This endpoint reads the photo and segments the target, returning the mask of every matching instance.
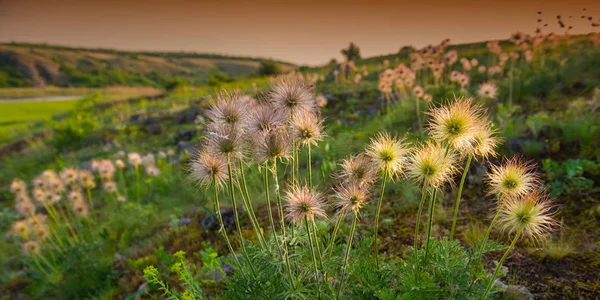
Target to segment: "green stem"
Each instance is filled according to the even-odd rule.
[[[91,189],[88,187],[86,187],[86,191],[87,193],[88,199],[90,206],[91,214],[93,215],[95,214],[95,210],[91,193]]]
[[[458,214],[461,197],[466,177],[467,176],[470,165],[472,159],[472,155],[470,154],[469,154],[462,176],[457,195],[457,199],[455,205],[453,219],[449,239],[452,240],[454,235]]]
[[[312,256],[313,264],[315,275],[316,282],[317,281],[319,281],[319,275],[316,257],[313,243],[310,232],[308,217],[305,217],[305,224],[307,233],[308,241],[309,239],[310,248]]]
[[[253,274],[255,273],[250,259],[248,255],[245,243],[243,238],[239,216],[238,211],[237,204],[235,196],[234,185],[231,166],[231,155],[228,153],[227,158],[228,170],[229,184],[232,201],[233,208],[236,227],[241,246],[242,246],[242,250],[245,257]]]
[[[500,207],[498,207],[497,211],[490,224],[486,231],[481,243],[481,245],[476,258],[480,259],[482,255],[492,229],[501,213]]]
[[[380,195],[377,206],[375,218],[374,235],[374,248],[377,268],[379,268],[379,264],[378,247],[377,243],[378,237],[379,219],[382,202],[385,190],[385,187],[388,180],[389,173],[387,167],[384,170],[384,174],[381,187]]]
[[[219,232],[221,232],[225,240],[230,252],[235,262],[239,269],[241,265],[237,257],[230,241],[226,232],[226,228],[225,228],[221,212],[220,204],[218,195],[219,195],[216,183],[216,179],[214,174],[213,177],[213,182],[215,202],[215,211],[216,211],[219,222],[220,228]]]
[[[428,217],[428,221],[426,237],[425,258],[425,262],[427,261],[430,243],[431,232],[433,220],[433,217],[437,193],[437,189],[435,187],[431,196],[430,203],[429,213]]]
[[[320,247],[320,243],[318,237],[317,228],[315,220],[313,218],[312,223],[313,230],[314,236],[314,240],[316,247],[318,256],[319,264],[320,268],[323,269],[322,254]]]
[[[291,270],[291,265],[289,262],[287,239],[283,207],[281,199],[280,189],[277,168],[277,160],[273,158],[273,174],[276,188],[276,192],[277,204],[279,213],[281,230],[282,230],[282,241],[284,248],[283,257],[288,271],[288,275],[293,285],[295,285],[294,283],[293,276]]]
[[[357,221],[358,217],[356,212],[354,212],[354,216],[353,219],[350,233],[347,247],[345,255],[344,262],[342,269],[342,273],[340,281],[340,285],[338,288],[336,299],[339,299],[344,283],[345,279],[345,275],[348,264],[351,249],[354,235]]]
[[[345,215],[345,212],[341,211],[340,211],[338,215],[338,218],[335,224],[334,229],[330,243],[330,244],[328,247],[328,251],[325,251],[330,253],[334,250],[333,249],[335,243],[335,239],[340,226],[342,220]]]
[[[141,190],[140,183],[139,166],[137,165],[135,165],[136,184],[136,190],[137,202],[140,203],[141,203]]]
[[[415,255],[417,255],[419,235],[419,230],[422,211],[422,210],[424,206],[427,188],[427,186],[424,182],[421,192],[421,198],[418,210],[415,228],[415,236],[414,243]]]
[[[313,183],[312,178],[312,172],[311,153],[311,146],[310,142],[307,146],[307,159],[308,177],[308,183],[310,188],[312,188]]]
[[[272,208],[270,199],[269,182],[268,175],[269,169],[268,164],[269,163],[265,162],[264,169],[264,186],[266,195],[267,207],[268,216],[273,236],[274,240],[277,241],[277,235],[271,208]],[[281,249],[278,247],[280,250],[281,253]]]
[[[419,131],[421,131],[422,127],[421,113],[420,108],[420,98],[418,97],[416,97],[416,111],[418,122],[419,127]]]
[[[43,275],[49,276],[49,274],[41,265],[37,259],[35,255],[32,256],[32,257],[36,265],[41,272],[45,274]]]
[[[481,298],[481,300],[485,300],[487,297],[496,278],[497,274],[501,267],[504,261],[512,250],[516,244],[522,232],[522,229],[520,229],[515,236],[509,247],[501,258],[492,276],[491,280],[490,280],[484,293]]]
[[[269,251],[266,245],[265,239],[262,232],[259,224],[253,209],[249,194],[245,177],[244,166],[241,159],[239,162],[240,167],[240,171],[243,185],[240,184],[243,203],[247,211],[257,238],[262,247],[268,252]]]

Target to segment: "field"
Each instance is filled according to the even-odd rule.
[[[600,35],[538,35],[527,38],[517,34],[510,40],[457,45],[445,42],[421,49],[406,47],[394,54],[361,59],[348,48],[346,62],[299,69],[277,77],[243,76],[213,84],[178,84],[159,95],[129,96],[123,101],[112,100],[108,94],[95,93],[80,101],[11,103],[0,104],[2,128],[42,120],[20,135],[11,135],[1,152],[2,165],[0,176],[0,232],[8,238],[0,247],[0,298],[5,299],[215,299],[530,299],[595,299],[600,297],[600,81]],[[0,95],[17,95],[17,91],[0,91]],[[25,89],[22,95],[33,96],[38,94]]]

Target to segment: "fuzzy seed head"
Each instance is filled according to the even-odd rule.
[[[72,168],[64,168],[60,173],[60,177],[63,182],[67,185],[69,185],[74,184],[77,180],[78,175],[78,171],[76,169]]]
[[[129,164],[130,164],[135,167],[139,166],[142,162],[140,154],[132,152],[133,153],[128,153],[128,156],[127,154]]]
[[[307,111],[303,111],[295,116],[291,124],[291,129],[293,138],[300,142],[302,145],[307,146],[310,144],[315,145],[324,138],[324,132],[322,122],[318,118],[318,117],[311,112]]]
[[[447,153],[446,149],[438,144],[433,142],[428,142],[421,146],[411,155],[407,168],[408,177],[426,186],[434,187],[436,188],[451,180],[453,175],[458,171],[454,164],[456,160],[454,153]]]
[[[226,157],[230,157],[233,159],[240,159],[244,157],[243,141],[240,134],[237,130],[231,128],[225,127],[221,127],[213,131],[208,133],[206,137],[207,151],[208,151],[215,155]]]
[[[198,181],[201,186],[208,187],[213,184],[220,188],[224,186],[228,177],[227,162],[224,157],[214,155],[208,152],[202,152],[192,160],[190,169],[192,178],[197,181]]]
[[[260,105],[255,107],[252,111],[248,119],[246,127],[251,134],[266,134],[283,126],[286,122],[286,118],[281,111],[276,110],[270,106],[264,105]]]
[[[307,83],[296,77],[287,76],[276,79],[272,89],[269,94],[269,101],[274,108],[282,112],[286,116],[293,116],[293,119],[300,112],[306,111],[313,112],[316,106],[315,97],[311,88]]]
[[[520,197],[534,191],[539,183],[539,176],[534,172],[532,164],[521,160],[517,157],[513,157],[500,165],[495,165],[491,167],[491,170],[487,177],[487,181],[489,186],[489,193],[499,195],[502,199],[507,198]]]
[[[41,253],[41,248],[38,242],[36,241],[27,241],[21,245],[22,250],[25,255],[30,256],[37,255]]]
[[[450,104],[435,108],[428,113],[431,117],[429,124],[429,129],[431,137],[439,143],[447,143],[455,149],[459,151],[467,150],[472,144],[474,137],[474,132],[478,124],[477,124],[482,114],[482,110],[481,106],[473,104],[472,98],[459,98]]]
[[[209,120],[207,126],[211,131],[221,127],[228,127],[234,129],[243,129],[243,125],[247,121],[248,102],[243,100],[238,92],[230,93],[223,91],[217,97],[215,104],[214,103],[206,113]]]
[[[263,135],[255,135],[254,139],[256,160],[260,163],[263,163],[270,160],[279,159],[284,159],[290,157],[291,140],[284,127],[275,130]]]
[[[519,197],[510,198],[501,204],[498,223],[502,231],[506,231],[511,235],[521,231],[523,236],[532,240],[538,244],[546,238],[547,234],[551,232],[557,223],[554,219],[553,207],[551,201],[548,200],[545,195],[537,192],[532,192]]]
[[[342,212],[348,213],[349,212],[354,212],[358,214],[362,207],[368,202],[370,195],[367,185],[351,184],[343,184],[335,190],[336,206],[340,208]]]
[[[341,164],[342,169],[338,176],[345,182],[349,184],[351,183],[361,185],[369,185],[375,181],[377,176],[377,167],[369,156],[361,153],[357,155],[351,156],[343,160]]]
[[[311,221],[318,217],[322,218],[326,218],[326,215],[324,211],[323,202],[321,194],[307,186],[293,186],[287,193],[285,198],[286,202],[285,208],[286,212],[286,218],[295,223],[300,223],[306,219]]]
[[[366,150],[366,155],[370,157],[373,162],[378,168],[380,172],[387,172],[387,176],[391,178],[397,177],[401,175],[409,152],[409,149],[405,142],[404,138],[393,136],[386,132],[380,132],[373,138],[371,140]]]
[[[27,185],[23,180],[16,178],[11,182],[10,189],[10,191],[15,194],[19,194],[25,191],[27,187]]]
[[[489,157],[493,157],[497,155],[495,150],[497,146],[500,141],[500,139],[495,136],[496,132],[490,125],[486,124],[481,124],[476,127],[473,134],[474,136],[472,147],[470,148],[472,155],[477,158],[487,159]]]
[[[498,88],[494,83],[486,82],[481,84],[477,92],[479,96],[484,97],[482,98],[495,99],[497,96],[498,92]]]

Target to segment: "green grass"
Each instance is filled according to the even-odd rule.
[[[71,110],[76,105],[77,101],[75,100],[67,100],[63,101],[51,101],[47,102],[43,101],[35,102],[20,102],[0,103],[0,142],[3,142],[9,139],[21,129],[25,128],[30,124],[38,121],[51,119],[55,115]]]

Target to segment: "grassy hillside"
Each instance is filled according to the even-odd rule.
[[[26,87],[30,86],[41,87],[48,85],[88,87],[99,87],[113,85],[144,86],[161,86],[173,81],[177,76],[193,84],[200,84],[218,81],[226,81],[231,77],[248,76],[256,74],[265,60],[261,58],[237,57],[223,55],[175,52],[130,52],[107,49],[96,49],[74,48],[37,44],[0,44],[0,87]],[[294,66],[285,62],[267,60],[276,64],[284,71],[290,70]]]

